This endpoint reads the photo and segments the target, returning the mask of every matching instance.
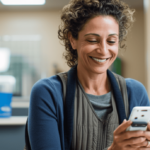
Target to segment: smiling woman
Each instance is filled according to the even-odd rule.
[[[134,21],[133,15],[135,11],[135,10],[130,9],[128,5],[123,2],[119,0],[110,1],[108,0],[91,0],[93,1],[87,0],[71,0],[70,3],[63,8],[62,13],[61,20],[62,18],[62,23],[60,27],[58,32],[59,36],[59,39],[63,41],[67,52],[65,53],[65,57],[69,66],[72,67],[76,64],[77,56],[78,58],[77,53],[76,54],[73,50],[68,38],[68,32],[71,32],[72,36],[76,39],[78,38],[79,31],[81,31],[85,24],[91,19],[95,17],[100,15],[103,16],[110,16],[114,18],[118,23],[119,27],[119,40],[120,48],[125,48],[125,44],[122,43],[126,40],[126,38],[127,34]]]
[[[62,73],[39,81],[34,85],[31,94],[31,98],[29,112],[29,119],[27,125],[28,129],[26,132],[27,150],[47,150],[51,149],[56,150],[137,150],[141,148],[148,150],[150,137],[150,125],[148,125],[148,131],[142,132],[138,131],[132,132],[130,131],[126,132],[126,128],[128,128],[133,122],[123,120],[128,118],[133,107],[138,106],[150,106],[148,96],[144,86],[139,82],[133,79],[126,79],[108,70],[108,69],[117,57],[119,48],[125,48],[124,42],[129,29],[134,21],[133,16],[134,10],[130,9],[128,5],[119,0],[71,0],[69,4],[64,7],[62,11],[62,24],[59,28],[58,35],[59,39],[63,41],[65,46],[66,52],[64,55],[68,65],[72,68],[67,72]]]
[[[113,17],[109,16],[98,16],[89,20],[85,25],[83,29],[79,32],[77,40],[73,38],[71,34],[69,36],[70,41],[72,46],[74,50],[77,50],[78,58],[77,63],[78,61],[78,72],[82,72],[81,71],[85,74],[94,74],[92,73],[100,74],[104,74],[100,76],[105,80],[107,75],[106,71],[114,61],[116,58],[118,53],[119,37],[119,26],[117,22]],[[88,92],[86,90],[85,84],[89,80],[85,78],[88,77],[83,75],[83,80],[81,76],[81,73],[79,73],[78,76],[79,79],[84,88],[87,93],[92,94],[101,95],[100,94],[105,94],[110,91],[103,92],[105,93],[99,92],[101,91],[101,89],[98,93],[94,93]]]

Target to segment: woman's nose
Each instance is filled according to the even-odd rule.
[[[108,51],[107,43],[103,41],[103,43],[102,41],[99,45],[99,49],[98,47],[97,52],[101,54],[101,55],[105,55],[109,52]]]

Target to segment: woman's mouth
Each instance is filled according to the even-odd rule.
[[[108,58],[106,59],[97,59],[99,58],[89,57],[98,62],[100,62],[102,63],[108,60]]]

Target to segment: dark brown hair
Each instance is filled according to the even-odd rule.
[[[68,34],[69,32],[72,34],[73,38],[78,39],[78,34],[83,28],[87,21],[95,17],[100,15],[107,16],[111,16],[115,18],[119,25],[119,38],[120,48],[125,48],[126,46],[127,45],[123,44],[126,40],[126,36],[128,32],[129,29],[134,21],[133,15],[135,11],[135,10],[129,8],[129,6],[120,0],[71,0],[68,5],[67,5],[63,8],[61,18],[62,22],[60,26],[59,25],[58,35],[59,39],[63,41],[65,48],[66,52],[64,54],[65,58],[67,61],[68,66],[73,67],[77,62],[78,57],[77,52],[77,51],[73,49],[70,42],[68,38]]]

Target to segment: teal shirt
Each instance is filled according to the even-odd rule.
[[[103,95],[98,96],[96,95],[87,94],[86,92],[86,94],[92,105],[95,111],[95,112],[100,119],[104,120],[107,116],[108,114],[112,112],[112,107],[111,96],[111,92],[108,93]]]

